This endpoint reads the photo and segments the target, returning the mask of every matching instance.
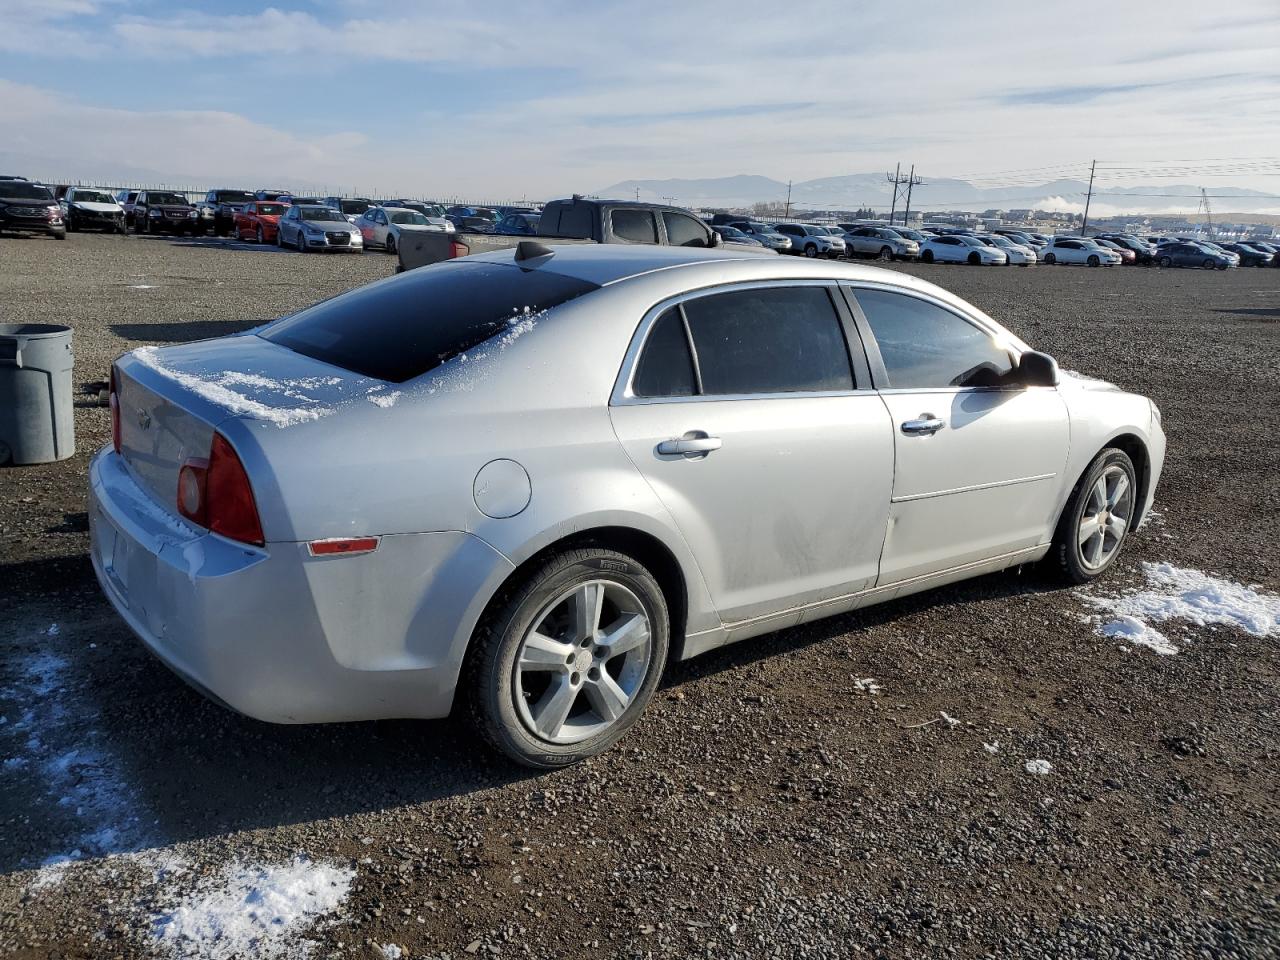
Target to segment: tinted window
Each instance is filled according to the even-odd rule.
[[[635,395],[645,397],[689,396],[696,393],[695,375],[683,322],[678,308],[671,308],[661,315],[651,328],[636,368],[632,386]]]
[[[557,231],[559,235],[577,238],[594,238],[593,219],[597,208],[585,203],[575,203],[562,206],[560,210],[560,220]]]
[[[668,212],[664,212],[663,217],[669,245],[704,247],[708,245],[707,238],[707,233],[702,224],[693,218],[683,214]]]
[[[656,222],[652,211],[621,208],[611,211],[612,231],[616,237],[629,242],[657,243]]]
[[[512,318],[554,307],[599,287],[595,284],[543,271],[523,271],[511,265],[484,263],[453,263],[421,268],[330,299],[270,326],[260,335],[267,340],[323,362],[386,381],[401,382],[424,373],[507,329]]]
[[[953,313],[927,301],[896,293],[860,289],[855,293],[873,332],[888,375],[890,388],[919,388],[996,385],[1012,368],[1010,357],[987,333]]]
[[[703,393],[710,395],[759,394],[805,391],[852,390],[853,376],[840,322],[826,288],[815,286],[796,286],[734,291],[686,301],[684,307],[697,355]]]

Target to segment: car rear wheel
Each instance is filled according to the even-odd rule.
[[[891,247],[885,246],[879,250],[878,259],[884,261],[888,261],[892,260],[893,255]]]
[[[665,665],[669,643],[668,609],[661,589],[651,573],[631,556],[593,546],[555,554],[497,596],[478,627],[464,669],[464,694],[473,724],[489,744],[522,765],[548,770],[566,766],[607,750],[623,736],[652,698]]]
[[[1110,447],[1098,455],[1075,488],[1059,522],[1052,551],[1062,575],[1071,582],[1082,585],[1099,576],[1115,562],[1128,535],[1138,507],[1136,477],[1132,461],[1124,451]]]
[[[1089,255],[1087,262],[1088,266],[1092,267],[1096,267],[1100,266],[1100,258],[1096,255]]]
[[[1051,252],[1045,254],[1043,260],[1047,265],[1052,265],[1056,263],[1056,255]]]

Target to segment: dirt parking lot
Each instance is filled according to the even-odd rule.
[[[1149,395],[1161,406],[1170,449],[1154,517],[1105,582],[1085,591],[1066,590],[1035,570],[1013,571],[757,639],[673,667],[655,702],[618,750],[570,770],[537,776],[487,756],[455,721],[276,727],[237,717],[192,692],[142,649],[100,595],[87,558],[86,463],[110,435],[108,411],[85,392],[76,411],[78,454],[65,463],[0,471],[0,955],[20,957],[833,957],[1280,957],[1280,442],[1280,271],[894,266],[936,281],[975,303],[1065,366]],[[74,235],[66,241],[0,239],[0,319],[74,325],[77,384],[100,382],[123,350],[232,333],[392,272],[385,255],[308,256],[233,243]],[[1165,654],[1099,630],[1138,603],[1177,653]]]

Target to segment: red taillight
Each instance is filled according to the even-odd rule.
[[[263,545],[264,539],[253,493],[247,474],[235,450],[220,433],[214,432],[208,460],[193,459],[184,464],[178,478],[177,504],[180,514],[213,532],[244,543]]]
[[[114,364],[110,376],[109,402],[112,430],[112,440],[114,452],[120,455],[122,446],[120,409],[117,388],[117,377]]]
[[[461,241],[453,240],[450,243],[450,257],[455,258],[468,256],[471,253],[469,245]]]

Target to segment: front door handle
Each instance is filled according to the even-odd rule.
[[[929,413],[923,413],[916,419],[906,421],[901,424],[901,430],[903,434],[914,436],[919,435],[932,435],[946,426],[945,421]]]
[[[656,451],[660,456],[683,455],[705,456],[710,452],[722,447],[722,438],[710,436],[703,431],[689,431],[681,438],[662,441],[657,446]]]

